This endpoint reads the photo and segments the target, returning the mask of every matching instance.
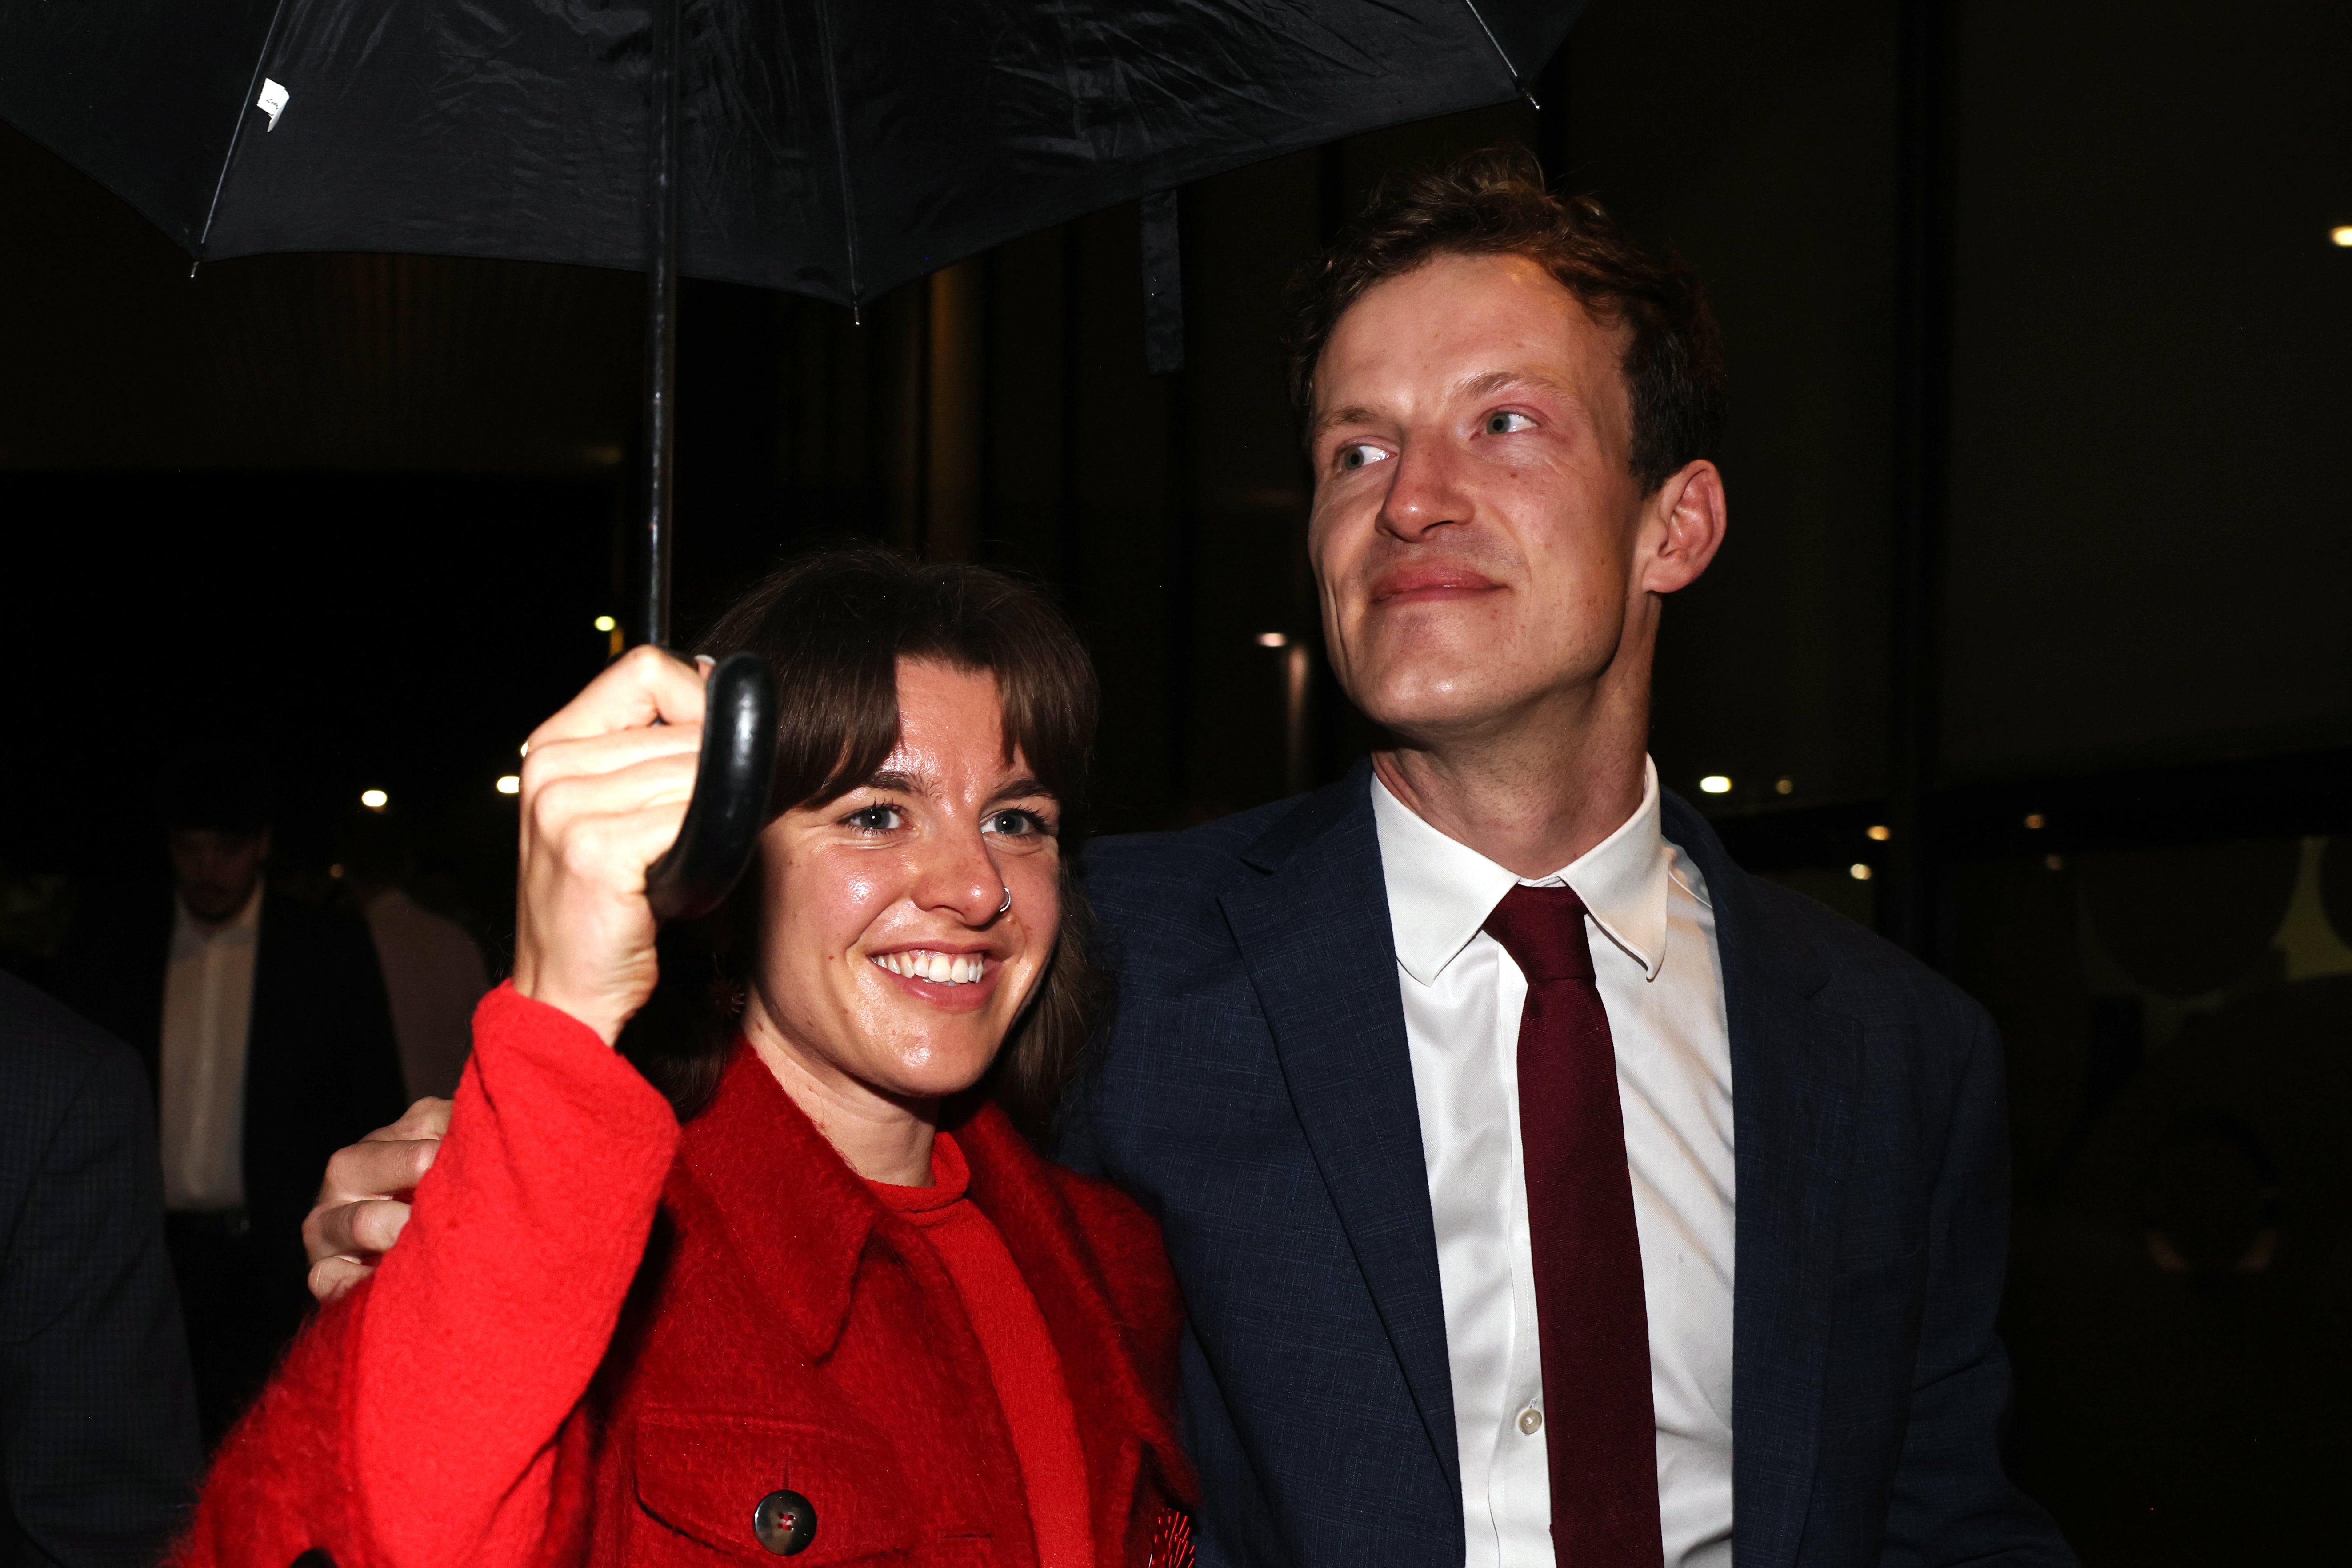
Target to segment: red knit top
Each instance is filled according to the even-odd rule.
[[[1035,1299],[994,1226],[968,1196],[969,1169],[952,1137],[942,1131],[934,1139],[932,1186],[914,1187],[868,1181],[877,1197],[919,1228],[946,1266],[982,1352],[1016,1451],[1041,1568],[1094,1568],[1085,1458],[1065,1373]]]

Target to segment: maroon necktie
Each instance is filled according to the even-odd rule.
[[[1611,1031],[1599,994],[1581,899],[1570,888],[1520,886],[1507,893],[1484,925],[1525,973],[1528,988],[1517,1044],[1518,1091],[1551,1498],[1551,1529],[1559,1568],[1662,1568],[1654,1409],[1644,1290]]]

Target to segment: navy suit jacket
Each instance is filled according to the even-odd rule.
[[[1087,856],[1085,881],[1119,976],[1117,1022],[1066,1110],[1064,1157],[1130,1191],[1160,1217],[1192,1319],[1182,1352],[1181,1419],[1203,1488],[1198,1534],[1203,1564],[1294,1568],[1461,1564],[1465,1548],[1440,1274],[1367,763],[1329,789],[1177,835],[1102,839]],[[1738,1200],[1734,1323],[1735,1553],[1739,1568],[1973,1563],[2063,1564],[2074,1561],[2051,1521],[2008,1482],[1996,1450],[2008,1372],[1993,1327],[2004,1275],[2008,1197],[2001,1059],[1992,1024],[1978,1005],[1920,963],[1813,902],[1740,872],[1698,815],[1669,795],[1664,829],[1704,873],[1718,931],[1733,1068]]]
[[[0,973],[0,1563],[11,1568],[142,1568],[157,1560],[193,1500],[203,1460],[186,1342],[165,1247],[152,1095],[130,1048],[14,976]]]

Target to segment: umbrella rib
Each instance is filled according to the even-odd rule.
[[[1465,8],[1469,9],[1512,78],[1515,89],[1524,80],[1522,74],[1508,55],[1480,11],[1475,0],[1464,0]]]
[[[822,36],[821,42],[829,110],[835,143],[837,172],[841,194],[850,296],[854,316],[862,301],[862,290],[859,279],[857,230],[847,153],[846,132],[842,118],[831,5],[825,0],[818,0],[815,9]]]
[[[242,129],[249,114],[284,13],[288,0],[278,0],[263,40],[244,97],[240,100],[232,133],[195,246],[195,256],[200,264],[227,176],[241,142]]]

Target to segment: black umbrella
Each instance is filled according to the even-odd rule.
[[[394,251],[645,268],[649,279],[646,640],[668,637],[673,337],[677,274],[754,283],[852,305],[1007,239],[1128,200],[1144,198],[1149,353],[1160,369],[1181,353],[1174,266],[1174,190],[1205,175],[1370,129],[1504,100],[1520,93],[1559,43],[1583,0],[1202,0],[1175,5],[1109,0],[0,0],[0,116],[121,195],[202,262],[270,251]],[[757,816],[740,803],[707,815],[740,825]]]

